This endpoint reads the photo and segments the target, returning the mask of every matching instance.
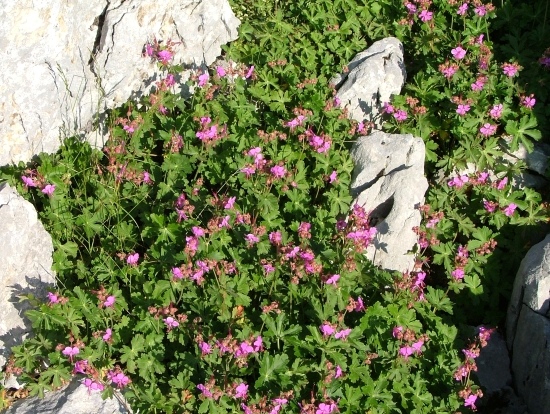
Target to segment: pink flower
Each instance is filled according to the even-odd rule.
[[[254,66],[251,66],[245,76],[245,79],[247,79],[251,77],[253,73],[254,69]]]
[[[241,169],[240,172],[245,173],[246,178],[249,178],[251,175],[255,173],[256,169],[255,167],[251,165]]]
[[[76,347],[72,347],[68,346],[67,348],[66,346],[62,352],[63,355],[69,356],[71,363],[73,360],[73,356],[79,354],[79,348],[75,346]]]
[[[395,119],[400,122],[406,120],[407,118],[407,112],[403,110],[397,110],[394,114]]]
[[[536,101],[534,97],[530,96],[532,97],[525,97],[521,102],[522,105],[527,108],[531,108],[535,105]]]
[[[489,112],[489,116],[490,114],[491,118],[496,119],[500,118],[502,115],[503,105],[501,104],[497,104],[499,105],[494,105],[490,111]]]
[[[469,182],[469,177],[466,175],[464,175],[460,177],[455,177],[447,183],[449,187],[453,187],[460,188],[464,186],[464,184],[465,184]]]
[[[218,226],[220,228],[225,228],[223,227],[229,228],[229,224],[230,216],[228,215],[224,217],[221,222]]]
[[[174,278],[177,279],[182,279],[184,277],[182,272],[180,268],[178,268],[174,267],[173,269],[172,267],[172,273]]]
[[[252,410],[247,406],[243,403],[242,402],[241,407],[244,411],[244,414],[253,414]]]
[[[456,110],[456,111],[459,115],[464,116],[470,109],[470,105],[466,104],[459,104],[457,109]]]
[[[506,63],[502,65],[502,66],[504,74],[510,77],[512,77],[517,73],[518,69],[518,68],[517,64],[512,64]]]
[[[383,112],[388,113],[390,114],[394,112],[394,109],[392,105],[387,102],[384,102],[383,105]]]
[[[59,300],[57,294],[51,293],[53,292],[48,292],[48,297],[50,301],[49,303],[52,304],[59,303]]]
[[[488,123],[485,123],[480,129],[480,133],[485,136],[490,136],[495,134],[497,129],[497,125],[493,125]]]
[[[474,393],[467,398],[466,397],[464,405],[465,407],[469,407],[473,410],[476,410],[475,402],[477,399],[477,397]]]
[[[482,91],[485,83],[482,79],[477,79],[476,82],[472,83],[471,85],[471,89],[474,91]]]
[[[153,56],[154,51],[153,50],[152,46],[150,44],[146,44],[145,47],[145,52],[146,56],[150,56],[149,57]]]
[[[504,214],[509,217],[513,215],[515,210],[517,207],[517,205],[513,203],[507,206],[507,207],[503,209]]]
[[[86,369],[88,365],[88,361],[86,360],[79,360],[81,361],[76,361],[74,365],[73,374],[81,373],[82,374],[86,374]]]
[[[331,414],[335,412],[335,411],[339,409],[335,403],[328,404],[322,403],[320,403],[317,410],[316,410],[315,414]]]
[[[56,186],[51,184],[47,184],[41,191],[43,193],[47,195],[53,195],[53,194],[55,190]]]
[[[148,172],[144,172],[143,175],[144,175],[143,180],[143,182],[149,185],[152,185],[154,182],[151,180],[150,175]]]
[[[365,307],[363,301],[361,297],[358,297],[357,299],[357,303],[355,309],[353,309],[357,312],[366,310],[365,309]]]
[[[397,326],[393,328],[392,335],[396,339],[403,330],[403,327],[401,326]]]
[[[324,323],[320,328],[321,331],[325,337],[328,336],[332,335],[335,331],[333,327],[329,324],[328,323]]]
[[[113,307],[116,300],[115,296],[111,296],[113,295],[110,296],[109,295],[103,304],[103,306],[108,307]]]
[[[495,211],[497,204],[497,203],[485,200],[483,201],[485,210],[491,213]]]
[[[128,255],[127,260],[127,264],[131,265],[135,265],[138,263],[139,257],[139,253],[133,253],[135,254]]]
[[[112,335],[112,329],[107,327],[106,332],[102,337],[104,341],[107,341],[111,339]]]
[[[281,233],[278,231],[274,232],[271,232],[269,235],[269,239],[272,244],[277,245],[281,243],[282,239]]]
[[[220,66],[217,66],[216,69],[217,74],[220,78],[224,76],[225,76],[226,72],[224,68]]]
[[[468,7],[468,5],[467,3],[463,3],[459,8],[457,12],[457,14],[461,15],[465,15],[467,11]]]
[[[329,183],[334,183],[332,182],[336,181],[337,177],[337,172],[338,171],[334,170],[333,171],[330,175],[329,179]]]
[[[413,354],[414,353],[414,349],[412,347],[406,346],[400,347],[399,354],[405,357],[405,360],[407,360],[409,356]]]
[[[199,345],[200,350],[201,348],[202,355],[211,354],[212,352],[211,346],[206,342],[201,342]]]
[[[412,344],[412,347],[414,351],[416,354],[420,354],[421,352],[421,348],[423,345],[423,340],[420,340]]]
[[[210,391],[210,390],[206,388],[203,384],[199,384],[198,386],[197,384],[197,389],[199,389],[202,393],[202,394],[208,398],[212,398],[213,396],[213,395]]]
[[[230,197],[227,202],[224,206],[225,209],[232,209],[234,204],[236,200],[236,199],[235,195],[234,197]]]
[[[254,348],[254,351],[257,352],[261,350],[262,348],[263,340],[261,336],[258,336],[255,340],[253,344]]]
[[[451,54],[452,54],[454,58],[459,60],[464,58],[466,54],[466,50],[461,47],[462,46],[457,46],[457,47],[451,50]]]
[[[479,5],[481,6],[477,6],[474,10],[475,13],[480,16],[484,16],[487,12],[485,6],[483,5]]]
[[[88,389],[88,393],[91,393],[91,391],[102,391],[104,390],[104,386],[100,383],[93,380],[89,378],[87,378],[82,381],[82,384],[86,386]]]
[[[209,74],[207,73],[203,73],[205,74],[202,74],[198,77],[199,81],[198,86],[200,86],[201,87],[206,85],[209,79]]]
[[[247,393],[248,389],[249,386],[244,383],[242,383],[236,387],[235,392],[236,390],[235,398],[245,399],[247,397]]]
[[[119,372],[109,371],[107,375],[110,381],[118,385],[116,386],[120,389],[124,388],[130,381],[130,379],[125,375],[121,372]]]
[[[24,176],[20,177],[25,184],[25,187],[36,187],[36,185],[33,180],[34,179]]]
[[[277,165],[270,169],[271,172],[275,178],[282,178],[284,177],[286,173],[286,169],[284,167]]]
[[[160,61],[165,65],[169,62],[168,61],[172,59],[172,54],[167,50],[160,50],[157,55]]]
[[[340,366],[338,365],[336,368],[336,372],[334,377],[335,379],[341,377],[343,374],[343,372]]]
[[[451,275],[457,280],[463,279],[465,274],[463,269],[461,268],[457,268],[451,272]]]
[[[508,179],[509,178],[505,177],[503,179],[499,181],[497,185],[497,189],[500,190],[504,189],[508,181]]]
[[[268,264],[261,265],[265,268],[264,269],[265,273],[268,274],[272,273],[276,270],[275,269],[272,265],[268,263]]]
[[[338,279],[339,281],[340,276],[339,274],[336,274],[332,276],[324,283],[329,284],[333,284],[336,288],[337,284]]]
[[[174,318],[170,316],[165,319],[163,319],[163,322],[167,325],[169,329],[174,328],[179,326],[179,322],[174,319]]]
[[[341,339],[345,340],[349,335],[351,333],[352,329],[348,328],[349,329],[345,329],[338,332],[334,335],[336,339]]]
[[[135,129],[133,126],[129,125],[125,125],[124,124],[123,129],[126,131],[131,134],[132,133],[136,130]]]
[[[422,10],[419,15],[420,19],[424,22],[430,21],[431,20],[433,16],[433,12],[430,12],[426,10]]]
[[[201,228],[196,226],[193,226],[192,229],[192,231],[195,237],[200,237],[205,235],[205,231]]]
[[[247,242],[251,244],[260,242],[259,241],[259,238],[253,234],[247,234],[246,238],[245,238]]]
[[[442,70],[442,74],[448,79],[452,78],[452,77],[456,72],[458,69],[458,68],[454,66],[450,66],[448,67],[447,67]]]

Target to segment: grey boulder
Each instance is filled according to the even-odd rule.
[[[403,46],[397,38],[389,37],[373,43],[368,49],[356,55],[348,65],[349,72],[341,74],[332,79],[331,83],[335,85],[338,91],[336,96],[341,100],[342,105],[347,107],[351,118],[361,121],[365,120],[373,122],[380,128],[382,124],[380,113],[384,102],[390,102],[392,95],[399,94],[406,78],[406,72],[403,57]]]

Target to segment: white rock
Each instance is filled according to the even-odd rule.
[[[412,228],[420,224],[421,216],[418,208],[423,202],[428,183],[424,175],[424,167],[425,147],[422,139],[411,135],[397,135],[376,131],[370,135],[360,138],[353,146],[351,155],[354,162],[354,172],[351,186],[352,194],[357,195],[355,202],[365,208],[376,225],[378,232],[373,242],[367,249],[367,257],[376,265],[388,270],[404,272],[414,267],[414,255],[410,254],[418,239]]]
[[[31,293],[38,297],[47,297],[46,287],[55,285],[54,275],[51,270],[53,247],[51,237],[45,230],[42,224],[38,219],[34,206],[24,199],[12,188],[8,184],[0,185],[0,339],[0,369],[4,366],[10,353],[10,348],[21,343],[23,338],[31,329],[30,321],[24,318],[23,312],[30,308],[27,302],[19,303],[17,295]]]
[[[75,378],[71,383],[61,390],[54,392],[47,392],[43,400],[37,397],[29,398],[17,401],[5,414],[86,414],[92,413],[101,414],[119,414],[131,412],[116,398],[102,400],[100,392],[96,391],[88,392],[87,387],[81,384],[79,380]]]
[[[359,121],[365,120],[374,122],[379,128],[383,124],[379,115],[384,102],[390,102],[392,95],[399,94],[406,78],[406,72],[403,57],[403,46],[397,38],[389,37],[373,43],[368,49],[356,55],[348,65],[349,72],[337,76],[331,81],[338,89],[337,96],[341,101],[343,106],[347,106],[351,117]]]
[[[173,61],[194,68],[211,64],[221,52],[220,46],[236,38],[239,21],[232,12],[227,0],[79,0],[64,2],[52,0],[4,0],[0,9],[0,111],[0,134],[3,144],[0,150],[0,165],[30,160],[33,155],[42,152],[55,152],[60,146],[61,136],[77,134],[83,137],[92,130],[92,120],[106,109],[117,106],[131,98],[137,98],[160,78],[156,63],[142,57],[143,45],[155,36],[160,40],[181,42]],[[91,143],[99,146],[103,145],[103,130],[87,136]]]

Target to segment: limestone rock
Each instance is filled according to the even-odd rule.
[[[532,310],[524,304],[521,309],[514,338],[512,352],[512,369],[518,393],[525,401],[530,414],[547,414],[550,406],[550,319]]]
[[[46,393],[44,400],[37,397],[29,398],[17,401],[5,414],[88,414],[92,413],[105,414],[110,414],[127,413],[131,412],[116,398],[102,400],[101,393],[97,391],[93,391],[89,393],[87,387],[83,385],[76,378],[67,386],[59,391]]]
[[[516,329],[518,321],[523,305],[527,305],[531,310],[545,316],[550,308],[550,234],[543,241],[533,246],[522,261],[519,268],[515,279],[512,293],[508,308],[506,326],[508,347],[512,348],[514,342]]]
[[[211,64],[221,52],[220,46],[236,38],[239,21],[232,12],[227,0],[166,0],[161,2],[153,0],[74,0],[67,2],[51,0],[4,0],[0,9],[0,72],[2,76],[0,80],[0,165],[28,161],[39,152],[54,152],[60,147],[61,137],[76,134],[99,146],[103,144],[103,130],[90,134],[94,122],[108,108],[116,107],[130,98],[135,99],[145,93],[161,76],[156,63],[142,57],[144,44],[155,37],[159,40],[181,42],[172,62],[184,64],[188,68],[196,68]],[[180,79],[185,81],[189,71]]]
[[[512,384],[512,378],[510,370],[510,360],[505,340],[497,331],[491,333],[490,337],[487,341],[487,345],[480,350],[480,354],[476,359],[476,363],[478,370],[473,374],[478,378],[479,382],[485,389],[484,399],[497,392],[506,388]]]
[[[354,172],[351,186],[352,194],[357,197],[354,202],[364,207],[375,224],[378,232],[373,242],[367,249],[366,255],[376,265],[388,270],[404,271],[413,269],[414,256],[408,253],[417,242],[417,236],[412,229],[420,224],[421,216],[418,208],[423,202],[428,183],[424,175],[424,167],[425,147],[422,139],[409,134],[405,135],[388,134],[380,131],[375,131],[371,135],[360,138],[354,145],[351,153],[354,164]]]
[[[368,49],[356,55],[348,65],[349,72],[337,76],[331,81],[338,89],[337,96],[341,101],[343,106],[347,106],[351,117],[359,121],[365,120],[374,122],[379,127],[383,124],[379,116],[384,102],[390,102],[392,95],[399,94],[406,78],[406,72],[403,57],[403,46],[397,38],[389,37],[373,43]]]
[[[8,184],[0,185],[0,339],[0,369],[4,366],[12,346],[20,344],[23,338],[31,329],[30,321],[24,318],[23,312],[30,308],[27,302],[20,303],[16,295],[31,293],[38,297],[47,297],[46,287],[53,286],[55,282],[52,270],[51,272],[53,247],[51,237],[45,230],[42,224],[38,219],[36,211],[33,205],[25,200],[12,188]]]

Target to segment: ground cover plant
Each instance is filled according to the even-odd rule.
[[[520,163],[505,165],[499,157],[522,144],[529,148],[546,133],[547,97],[537,82],[549,82],[545,31],[544,2],[491,4],[474,1],[300,1],[234,1],[233,6],[243,20],[238,40],[225,48],[226,61],[238,62],[194,74],[188,82],[195,92],[186,100],[173,93],[176,76],[182,69],[170,61],[177,44],[151,42],[144,46],[144,59],[154,59],[166,72],[151,96],[116,109],[110,116],[110,140],[102,152],[70,137],[56,155],[41,154],[34,163],[2,168],[2,177],[32,202],[55,244],[54,265],[59,285],[45,304],[28,294],[34,309],[27,312],[37,335],[15,348],[4,375],[18,374],[33,396],[60,386],[77,374],[91,392],[102,392],[105,398],[121,392],[139,412],[350,413],[446,413],[475,411],[483,391],[474,383],[475,358],[495,328],[501,327],[514,273],[530,244],[543,234],[542,224],[548,220],[547,192],[512,188],[512,178],[525,167]],[[428,149],[426,171],[431,184],[422,211],[425,219],[418,229],[417,266],[408,274],[392,274],[375,269],[361,253],[376,234],[361,206],[353,206],[349,188],[353,166],[348,152],[354,141],[370,134],[370,124],[348,120],[329,81],[353,56],[375,41],[393,34],[404,43],[409,76],[402,95],[385,104],[385,130],[422,136]],[[505,29],[514,20],[517,33]],[[475,333],[471,326],[487,325]]]

